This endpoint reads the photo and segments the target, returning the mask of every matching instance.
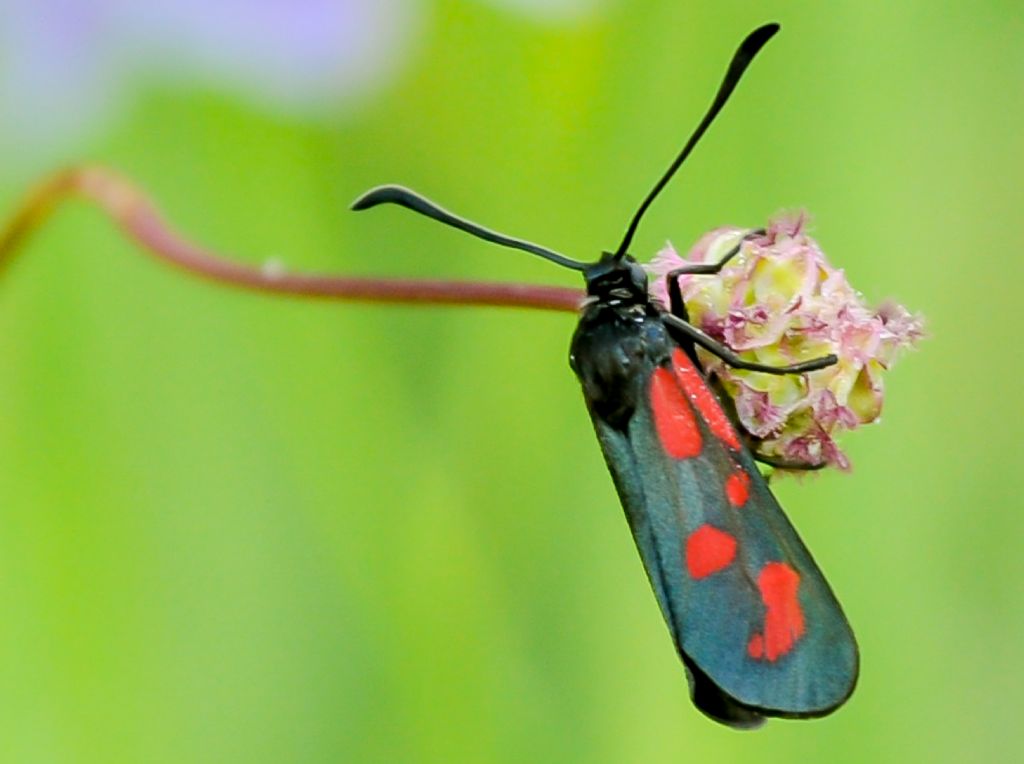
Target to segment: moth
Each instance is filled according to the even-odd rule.
[[[366,193],[353,204],[355,211],[394,203],[490,242],[529,252],[582,274],[587,294],[571,344],[570,364],[579,379],[587,407],[644,566],[677,651],[687,671],[693,703],[710,718],[739,729],[759,726],[767,716],[802,718],[828,715],[850,696],[857,680],[859,659],[854,635],[836,598],[811,555],[775,499],[737,427],[705,375],[696,350],[699,346],[734,367],[772,374],[804,374],[837,362],[832,355],[778,368],[747,361],[690,323],[678,282],[680,274],[700,274],[711,279],[740,251],[742,240],[718,262],[687,265],[668,274],[669,306],[650,298],[647,273],[628,251],[643,215],[693,149],[728,100],[751,60],[780,27],[769,23],[751,32],[737,49],[710,108],[680,152],[637,209],[619,246],[593,262],[578,261],[536,244],[495,232],[450,212],[402,186],[381,186]]]

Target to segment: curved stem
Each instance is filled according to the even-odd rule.
[[[171,228],[141,190],[127,178],[108,168],[92,165],[68,168],[45,180],[29,194],[0,233],[0,274],[12,261],[20,244],[37,228],[43,224],[62,201],[77,196],[95,204],[112,219],[125,235],[155,258],[200,277],[223,284],[258,291],[307,297],[375,302],[498,306],[567,311],[576,311],[585,296],[581,289],[527,284],[339,276],[320,273],[283,271],[269,266],[259,267],[232,260],[188,242]]]

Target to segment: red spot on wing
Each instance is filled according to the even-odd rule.
[[[651,376],[650,386],[651,404],[655,425],[660,442],[669,456],[679,459],[691,458],[700,454],[702,447],[702,437],[694,414],[676,378],[667,368],[658,367]]]
[[[747,501],[749,497],[750,477],[746,472],[739,471],[730,475],[727,479],[725,485],[725,490],[728,500],[732,506],[739,508],[743,506]]]
[[[718,438],[732,448],[738,450],[740,445],[737,435],[724,411],[703,377],[683,350],[677,348],[673,354],[673,362],[677,378],[688,396],[706,422],[711,432]]]
[[[750,639],[748,645],[748,654],[753,658],[759,660],[764,658],[764,641],[762,635],[759,633],[755,633]]]
[[[805,620],[798,598],[800,576],[790,565],[780,562],[770,562],[762,568],[758,581],[761,597],[766,609],[763,632],[752,635],[747,646],[749,657],[759,660],[774,661],[790,652],[805,631]]]
[[[700,579],[724,569],[734,561],[737,544],[736,539],[728,533],[705,523],[695,530],[686,540],[685,552],[687,567],[691,577],[695,579]]]

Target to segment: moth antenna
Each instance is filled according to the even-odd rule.
[[[770,23],[757,28],[744,39],[734,55],[716,95],[709,109],[679,154],[643,201],[631,221],[621,243],[615,252],[614,259],[619,260],[626,254],[642,218],[650,205],[667,184],[698,142],[728,100],[749,64],[765,44],[781,27],[776,23]]]
[[[505,235],[487,228],[447,211],[431,201],[411,190],[397,185],[384,185],[370,190],[354,201],[351,206],[352,210],[359,211],[371,208],[380,204],[390,203],[405,207],[425,216],[493,243],[512,248],[526,251],[565,267],[582,272],[586,264],[530,242]]]

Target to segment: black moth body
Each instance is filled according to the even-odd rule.
[[[700,406],[690,403],[681,382],[675,406],[692,406],[692,420],[698,424],[699,453],[682,459],[671,456],[659,436],[658,421],[669,409],[652,401],[652,380],[660,368],[663,378],[675,379],[677,365],[700,371],[693,340],[675,329],[668,312],[648,297],[646,273],[628,256],[610,270],[601,267],[588,277],[588,298],[572,341],[570,362],[579,379],[595,430],[652,587],[688,675],[694,703],[711,718],[739,728],[757,727],[765,716],[811,717],[829,713],[847,698],[855,685],[859,657],[853,635],[836,599],[807,550],[775,501],[751,456],[739,439],[717,434],[723,427],[724,409],[705,417]],[[768,609],[759,581],[765,568],[789,573],[787,581],[798,580],[789,616],[801,618],[799,635],[785,617],[776,619],[775,647],[786,649],[771,660],[751,655],[751,640],[766,633]],[[727,539],[734,551],[727,565],[695,578],[687,553],[697,549],[691,539]],[[745,476],[747,498],[735,507],[725,488],[731,477]],[[703,409],[718,404],[703,377],[690,374],[691,385],[700,384]]]

